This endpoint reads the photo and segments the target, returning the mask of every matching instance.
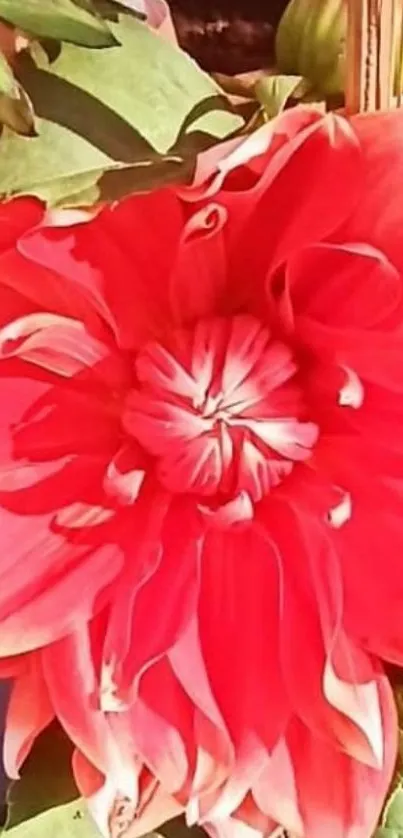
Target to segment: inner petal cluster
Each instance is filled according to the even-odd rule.
[[[191,492],[206,498],[216,497],[224,502],[246,492],[253,501],[259,500],[288,475],[296,462],[307,460],[318,437],[318,426],[307,419],[307,411],[299,378],[298,364],[290,347],[274,338],[268,327],[251,315],[237,315],[229,318],[218,317],[200,320],[194,328],[174,330],[166,344],[154,342],[146,344],[135,360],[136,385],[128,395],[124,415],[124,427],[156,461],[157,475],[162,485],[174,493]]]

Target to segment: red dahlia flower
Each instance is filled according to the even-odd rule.
[[[2,206],[0,274],[1,317],[0,530],[1,547],[0,644],[2,654],[28,653],[4,666],[19,671],[10,708],[5,760],[13,774],[36,733],[55,712],[77,746],[76,773],[84,793],[95,793],[93,803],[104,826],[113,801],[124,795],[137,812],[140,831],[185,805],[190,816],[224,837],[230,830],[272,832],[284,825],[292,834],[317,838],[369,838],[391,776],[396,748],[393,700],[378,658],[402,662],[403,542],[403,318],[399,214],[384,177],[396,181],[402,157],[387,138],[374,153],[370,122],[356,123],[363,147],[347,121],[297,109],[234,148],[211,178],[181,200],[169,189],[127,200],[84,224],[54,227],[34,200],[18,200]],[[39,698],[27,709],[23,698],[31,692]],[[395,123],[385,121],[385,137],[392,137]],[[172,808],[158,810],[159,798]]]

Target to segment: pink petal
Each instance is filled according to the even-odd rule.
[[[182,689],[166,659],[161,659],[147,670],[141,681],[138,698],[134,700],[127,712],[121,712],[111,719],[112,728],[117,736],[131,743],[134,752],[138,754],[168,793],[179,792],[187,781],[193,759],[194,746],[193,737],[193,707]]]
[[[368,838],[375,830],[394,769],[396,750],[396,712],[390,687],[384,677],[381,689],[385,746],[385,760],[381,770],[367,767],[358,761],[327,747],[319,738],[313,738],[298,720],[293,721],[287,738],[290,751],[293,757],[300,807],[306,834],[313,838],[322,838],[324,834],[330,838]]]
[[[54,710],[51,703],[43,673],[41,657],[39,653],[32,653],[25,658],[19,673],[14,682],[12,689],[7,712],[3,749],[5,770],[8,776],[13,779],[19,779],[19,769],[30,751],[35,739],[52,720],[54,716]]]
[[[201,799],[200,808],[199,822],[204,823],[220,821],[231,816],[239,807],[264,770],[268,759],[268,752],[260,740],[252,733],[247,733],[243,738],[239,746],[235,763],[227,780],[213,802],[207,804]]]
[[[125,838],[140,838],[142,836],[156,831],[159,826],[179,815],[183,812],[183,806],[172,796],[166,793],[162,786],[157,783],[153,783],[151,791],[146,791],[144,803],[140,800],[139,805],[132,822],[130,826],[125,829]],[[93,815],[96,814],[96,810],[107,808],[111,801],[110,795],[108,800],[107,788],[105,789],[102,801],[102,791],[92,797],[88,802],[89,808]],[[107,838],[111,838],[109,829],[104,833]],[[99,827],[101,824],[102,818],[96,818]]]
[[[190,622],[168,654],[174,672],[189,697],[195,706],[194,733],[197,749],[197,761],[191,789],[192,796],[213,791],[224,780],[234,764],[234,748],[226,724],[218,706],[212,690],[201,648],[196,616]]]
[[[290,832],[298,835],[303,833],[303,824],[299,807],[298,794],[292,758],[285,739],[280,739],[267,760],[266,766],[254,783],[252,789],[253,797],[260,810],[278,822]]]
[[[102,787],[105,779],[102,773],[98,771],[88,759],[84,755],[81,751],[75,749],[72,760],[72,767],[76,784],[81,795],[87,798],[99,791]]]
[[[135,446],[125,445],[118,452],[108,466],[103,484],[106,492],[120,503],[126,505],[134,503],[137,499],[145,478],[144,462]]]
[[[168,6],[165,0],[145,0],[145,5],[148,25],[155,29],[165,39],[172,43],[176,44],[177,42],[176,34]],[[125,4],[134,0],[124,0]]]
[[[125,741],[118,742],[112,733],[107,717],[100,709],[97,700],[98,683],[95,671],[90,631],[83,625],[67,637],[46,647],[42,652],[45,677],[54,710],[58,718],[72,741],[94,766],[106,776],[111,776],[121,791],[131,795],[136,794],[136,772],[134,766],[134,758],[127,749]],[[92,631],[98,631],[96,622]]]
[[[0,330],[0,357],[5,358],[17,357],[22,360],[39,366],[58,375],[69,378],[77,374],[84,368],[94,366],[103,360],[108,352],[107,348],[87,333],[83,324],[76,320],[46,313],[30,314],[18,320],[10,322]]]
[[[108,587],[121,568],[121,556],[119,547],[101,539],[86,544],[80,535],[67,539],[52,529],[52,516],[16,516],[3,509],[1,513],[2,548],[3,552],[0,606],[0,653],[7,656],[42,646],[71,631],[78,620],[87,618],[101,605],[102,597],[109,595]]]

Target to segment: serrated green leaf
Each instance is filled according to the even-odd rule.
[[[53,724],[45,730],[37,740],[21,771],[21,779],[11,783],[7,795],[8,815],[6,828],[14,833],[14,828],[33,819],[43,812],[78,799],[79,793],[75,784],[71,767],[72,745],[58,725]]]
[[[304,80],[302,76],[296,75],[268,75],[261,78],[255,86],[255,91],[257,98],[263,106],[267,116],[273,118],[283,111],[288,101],[292,97],[297,97],[301,98],[309,90],[309,83]]]
[[[403,832],[400,830],[387,828],[385,827],[381,827],[377,829],[373,837],[374,838],[403,838]]]
[[[76,801],[69,804],[55,808],[35,818],[12,829],[6,833],[9,838],[100,838],[99,832],[88,814],[82,801]]]
[[[165,41],[131,15],[122,14],[118,23],[109,24],[121,45],[112,50],[98,51],[81,48],[71,44],[62,44],[59,54],[50,58],[36,49],[35,60],[26,52],[18,57],[16,75],[32,101],[36,117],[37,137],[28,141],[5,132],[0,142],[0,195],[34,194],[52,205],[76,206],[116,198],[135,191],[143,191],[164,183],[182,180],[190,176],[196,156],[201,150],[233,133],[243,125],[216,84],[185,54]]]
[[[57,39],[92,48],[110,47],[116,45],[116,41],[108,26],[102,18],[72,0],[0,0],[0,17],[24,31],[37,37]]]

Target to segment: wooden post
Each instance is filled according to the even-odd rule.
[[[403,0],[347,0],[348,10],[348,20],[346,72],[346,109],[348,113],[364,112],[394,107],[400,103],[401,91],[396,89],[396,81],[399,76],[400,57],[402,41]]]

